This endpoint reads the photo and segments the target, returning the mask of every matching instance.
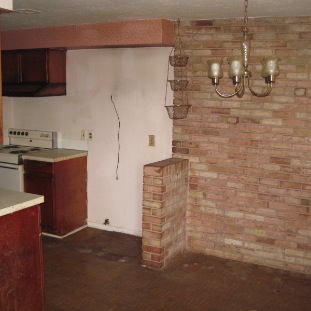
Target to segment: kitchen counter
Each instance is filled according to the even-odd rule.
[[[32,206],[40,204],[44,202],[44,197],[40,195],[31,194],[27,193],[8,190],[1,188],[0,189],[0,217],[6,215],[11,214],[20,210],[22,210]]]
[[[44,150],[37,151],[33,153],[29,153],[25,155],[23,155],[23,159],[26,160],[30,160],[48,162],[58,162],[71,159],[80,157],[87,156],[87,151],[76,150],[70,149],[42,149]]]

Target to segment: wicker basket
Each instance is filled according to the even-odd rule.
[[[166,108],[170,119],[182,119],[186,118],[189,110],[191,106],[192,105],[173,105],[171,106],[165,106]]]
[[[181,79],[178,79],[174,80],[167,80],[170,82],[171,90],[174,91],[182,91],[186,89],[189,81],[187,80]]]
[[[171,66],[176,67],[182,67],[186,66],[188,61],[189,57],[185,55],[176,55],[172,56],[169,56],[169,61]]]

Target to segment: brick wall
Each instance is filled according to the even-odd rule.
[[[173,158],[150,164],[144,166],[144,181],[143,204],[143,219],[142,246],[143,252],[142,257],[143,265],[153,268],[162,268],[184,250],[186,245],[186,215],[187,203],[188,181],[188,161],[181,159],[171,159]]]
[[[252,96],[248,90],[242,99],[235,98],[223,99],[216,95],[207,74],[208,67],[206,61],[214,57],[224,59],[224,77],[220,80],[220,90],[229,93],[233,90],[227,74],[226,56],[240,55],[239,47],[242,36],[242,19],[195,21],[182,22],[180,31],[186,52],[190,57],[186,70],[189,83],[187,90],[189,103],[193,105],[187,119],[174,121],[173,156],[189,160],[190,170],[190,178],[187,217],[187,248],[192,251],[311,274],[311,78],[311,17],[287,18],[249,18],[249,25],[252,42],[250,68],[253,72],[253,85],[256,90],[261,90],[264,83],[260,76],[261,65],[259,60],[266,55],[275,55],[281,58],[280,64],[281,74],[277,77],[274,89],[269,96],[262,98]],[[180,93],[175,93],[175,97],[179,97]],[[175,75],[180,75],[177,69]]]

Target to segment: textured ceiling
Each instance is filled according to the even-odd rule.
[[[244,0],[13,0],[13,11],[21,9],[31,9],[43,12],[39,14],[22,14],[17,12],[2,14],[1,18],[2,22],[2,30],[28,28],[39,28],[53,26],[88,23],[157,18],[163,18],[171,20],[191,20],[206,19],[235,18],[242,17],[244,13]],[[311,0],[249,0],[249,17],[293,16],[311,16]]]

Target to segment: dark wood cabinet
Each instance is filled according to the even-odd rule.
[[[66,50],[42,49],[36,49],[34,50],[14,50],[2,51],[2,82],[3,88],[2,92],[3,96],[41,96],[66,95]]]
[[[2,55],[2,83],[7,83],[5,84],[12,83],[19,83],[19,55],[16,53],[4,52],[3,50]],[[3,65],[4,67],[5,70],[3,70]]]
[[[53,233],[56,231],[55,218],[55,214],[53,193],[54,187],[53,189],[54,180],[53,175],[48,175],[34,174],[30,173],[25,175],[26,185],[26,192],[28,192],[43,195],[46,201],[42,205],[41,220],[42,232],[48,232]]]
[[[24,173],[25,192],[43,195],[45,200],[42,205],[41,214],[41,224],[43,232],[59,236],[64,236],[86,225],[87,217],[87,156],[56,162],[46,162],[31,160],[25,160],[24,165],[25,175]]]
[[[46,83],[50,82],[50,76],[49,78],[50,72],[48,71],[55,69],[56,66],[49,67],[48,64],[49,58],[56,52],[47,50],[28,50],[20,52],[20,81],[23,83]]]
[[[40,206],[37,205],[0,217],[0,277],[0,310],[17,311],[40,311],[44,310],[44,283],[41,232],[40,223]]]

